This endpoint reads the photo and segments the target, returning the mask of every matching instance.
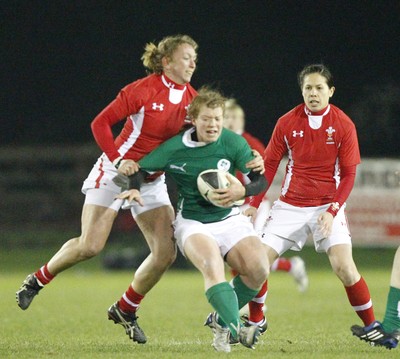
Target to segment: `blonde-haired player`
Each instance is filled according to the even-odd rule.
[[[225,127],[245,138],[250,147],[261,153],[264,152],[265,146],[259,139],[245,130],[245,112],[235,99],[231,98],[226,103],[224,118],[224,127]],[[300,292],[305,292],[308,288],[309,281],[305,266],[303,259],[298,256],[294,256],[290,258],[279,257],[271,264],[271,271],[283,271],[292,275]],[[259,292],[241,311],[242,316],[248,324],[258,323],[262,334],[267,330],[268,324],[264,314],[266,310],[265,302],[268,292],[268,281],[265,281]],[[245,204],[241,206],[242,212],[253,217],[253,224],[257,233],[261,236],[264,225],[268,217],[270,209],[270,202],[265,194],[262,199],[260,204],[256,212],[249,206],[250,198],[246,198]],[[236,176],[243,184],[248,181],[247,177],[240,172],[236,172]],[[232,275],[236,275],[236,271],[232,270]]]
[[[150,75],[125,86],[111,103],[98,114],[91,124],[93,135],[103,153],[99,158],[83,184],[82,191],[86,195],[81,218],[81,234],[65,243],[57,253],[43,266],[28,276],[17,293],[17,304],[25,311],[42,288],[51,282],[56,275],[80,262],[97,255],[105,246],[114,221],[122,204],[122,200],[115,200],[115,196],[121,192],[121,188],[113,182],[114,177],[131,175],[138,170],[137,161],[166,140],[178,133],[185,122],[187,107],[197,93],[189,83],[196,68],[198,44],[188,35],[165,36],[157,45],[151,43],[146,45],[142,60]],[[172,239],[171,223],[174,218],[174,212],[167,193],[164,175],[158,173],[144,186],[142,194],[146,201],[146,205],[133,207],[131,213],[143,233],[151,252],[144,262],[138,268],[132,282],[119,301],[109,308],[108,315],[115,323],[121,324],[131,339],[139,343],[145,343],[147,338],[137,323],[136,313],[143,298],[160,279],[163,274],[174,260],[176,255],[175,244]],[[111,127],[121,121],[125,121],[124,127],[119,135],[114,139]],[[93,301],[98,294],[93,293]]]
[[[167,172],[177,185],[179,195],[177,216],[174,222],[174,233],[179,249],[203,275],[206,297],[215,310],[208,317],[205,324],[211,328],[214,334],[213,345],[217,351],[230,352],[229,335],[245,346],[252,349],[258,339],[259,329],[255,326],[242,326],[239,317],[239,309],[247,303],[259,290],[269,273],[269,263],[262,248],[262,244],[248,218],[242,214],[237,206],[232,206],[235,201],[261,192],[267,185],[264,176],[258,171],[248,172],[250,183],[244,185],[232,182],[229,188],[214,190],[209,195],[222,206],[215,206],[203,198],[197,187],[197,179],[200,173],[208,169],[217,169],[229,173],[228,178],[233,175],[236,168],[248,173],[245,165],[253,156],[250,147],[244,139],[223,127],[223,115],[225,99],[219,92],[206,88],[201,90],[192,103],[188,111],[193,127],[170,139],[139,161],[141,170],[130,178],[129,191],[123,193],[118,197],[141,202],[140,197],[144,181],[150,171],[162,170]],[[226,282],[224,260],[240,274],[230,283]]]
[[[81,218],[82,223],[80,236],[69,240],[61,248],[46,264],[28,276],[16,294],[18,304],[22,310],[26,310],[40,290],[58,274],[81,261],[86,260],[98,254],[105,246],[115,218],[122,204],[122,200],[116,200],[115,196],[121,192],[121,188],[114,179],[118,177],[131,175],[138,170],[137,161],[180,131],[185,122],[188,107],[197,93],[189,83],[196,68],[198,45],[189,35],[175,35],[163,38],[158,44],[150,43],[146,45],[142,60],[150,74],[124,87],[117,96],[93,121],[91,125],[94,138],[103,152],[84,183],[81,191],[86,195]],[[132,282],[120,299],[109,308],[108,315],[109,319],[123,326],[127,335],[135,342],[145,343],[147,338],[137,323],[136,313],[144,297],[160,279],[163,274],[176,258],[176,248],[173,238],[171,224],[174,218],[174,211],[168,196],[164,174],[157,173],[147,181],[142,190],[142,195],[146,203],[143,207],[138,205],[131,208],[132,215],[144,235],[151,252],[136,271]],[[113,139],[112,126],[121,121],[126,121],[120,135]],[[258,167],[260,164],[258,159],[248,165]],[[95,292],[92,300],[96,299]]]

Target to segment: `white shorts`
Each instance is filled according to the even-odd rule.
[[[264,227],[268,217],[269,217],[269,213],[271,209],[270,201],[265,196],[261,203],[260,204],[259,209],[258,207],[256,218],[253,224],[254,227],[259,237],[261,237],[263,230]],[[239,207],[242,213],[244,213],[250,206],[249,204],[245,204]]]
[[[345,203],[341,208],[335,217],[333,222],[331,234],[327,238],[322,235],[317,222],[319,215],[326,211],[330,204],[314,207],[296,207],[279,200],[277,200],[272,207],[269,217],[264,228],[261,240],[265,244],[271,247],[280,255],[290,249],[300,251],[306,242],[309,235],[312,235],[316,252],[325,252],[334,245],[341,244],[351,244],[351,237],[345,212]]]
[[[83,184],[82,191],[86,195],[85,204],[92,204],[107,207],[112,209],[118,211],[124,203],[124,200],[115,199],[116,195],[122,192],[126,188],[122,188],[127,182],[127,177],[119,174],[106,155],[103,153],[99,158]],[[162,175],[151,182],[143,183],[140,190],[141,196],[144,203],[143,207],[135,202],[130,209],[134,219],[138,215],[152,209],[171,204],[168,194],[165,179],[165,175]]]
[[[233,247],[241,240],[250,236],[257,236],[249,217],[244,216],[235,209],[234,208],[233,213],[237,213],[221,221],[209,223],[202,223],[198,221],[183,218],[179,213],[173,223],[174,231],[174,237],[176,238],[177,244],[182,254],[185,255],[184,248],[185,242],[190,235],[197,234],[203,234],[215,240],[220,249],[221,256],[224,257],[229,251]]]

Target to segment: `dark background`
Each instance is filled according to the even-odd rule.
[[[336,92],[332,101],[350,115],[358,128],[362,156],[399,156],[400,104],[399,67],[400,49],[400,1],[394,1],[156,1],[56,1],[3,1],[1,5],[1,68],[0,144],[14,146],[52,144],[66,145],[93,142],[90,126],[91,121],[116,95],[124,85],[146,75],[140,60],[145,42],[161,40],[164,36],[179,33],[190,34],[199,44],[199,65],[191,83],[197,88],[204,84],[215,84],[228,96],[235,96],[245,109],[248,121],[247,129],[267,143],[277,118],[302,101],[301,94],[296,81],[297,72],[307,63],[323,62],[329,66],[335,77]]]

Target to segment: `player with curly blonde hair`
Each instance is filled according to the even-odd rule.
[[[91,125],[94,138],[103,152],[83,184],[82,191],[86,196],[81,218],[82,223],[80,236],[69,240],[61,248],[46,264],[28,276],[17,293],[17,303],[25,311],[42,288],[52,281],[56,275],[78,263],[97,255],[105,246],[114,221],[122,204],[122,200],[116,200],[115,196],[121,192],[121,188],[112,180],[116,177],[129,175],[138,170],[137,161],[165,141],[179,132],[185,122],[187,108],[197,93],[189,83],[196,69],[197,53],[197,43],[187,35],[166,36],[156,45],[152,43],[146,45],[142,58],[144,66],[151,72],[148,76],[125,86],[116,97],[93,121]],[[144,235],[151,252],[137,270],[131,284],[118,302],[111,306],[108,311],[109,319],[123,326],[130,339],[139,343],[145,343],[147,339],[136,320],[136,313],[143,298],[160,279],[163,274],[175,259],[176,250],[172,235],[171,223],[174,218],[174,212],[167,193],[164,175],[158,172],[143,187],[143,196],[146,200],[146,207],[136,206],[131,209],[132,215]],[[125,121],[124,127],[119,135],[114,139],[111,127],[121,121]]]

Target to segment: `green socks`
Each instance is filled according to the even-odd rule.
[[[383,328],[386,332],[390,333],[396,330],[400,330],[400,289],[391,286],[388,294],[386,310],[383,322],[382,323]]]
[[[259,289],[254,290],[245,285],[239,275],[238,275],[230,282],[233,286],[235,292],[238,299],[238,305],[240,310],[243,306],[244,306],[250,301],[258,294],[259,290]]]
[[[216,311],[220,319],[224,322],[223,326],[227,326],[230,331],[235,338],[237,338],[240,325],[239,313],[238,306],[238,301],[235,293],[233,289],[228,282],[223,282],[213,286],[206,291],[206,296],[209,302]]]

